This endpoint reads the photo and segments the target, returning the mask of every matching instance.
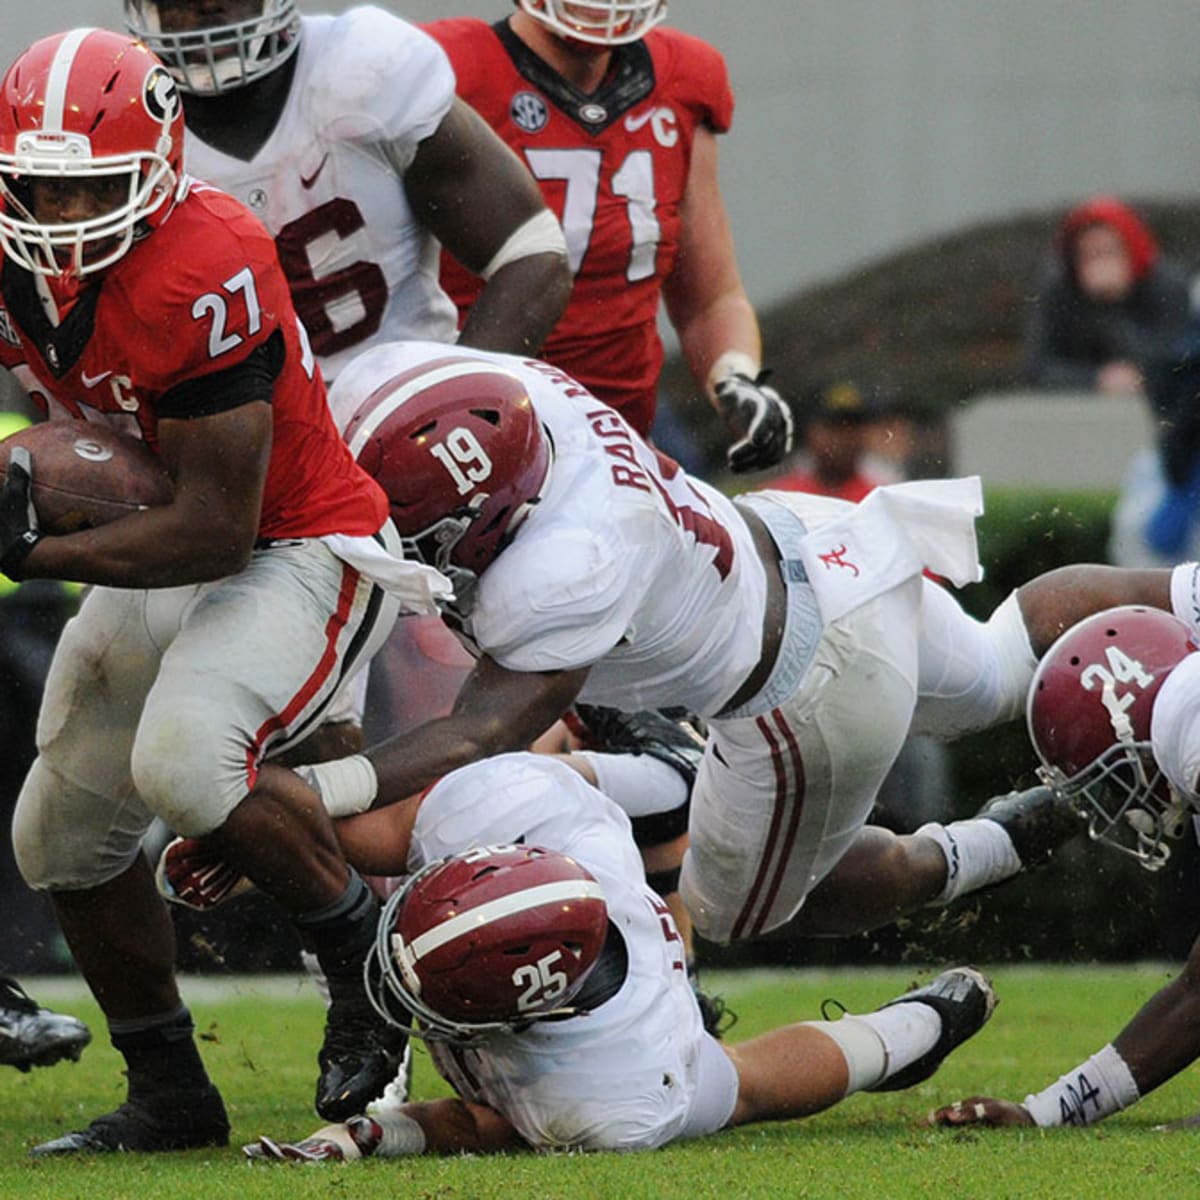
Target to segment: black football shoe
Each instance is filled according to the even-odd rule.
[[[1058,848],[1085,830],[1088,821],[1075,802],[1049,786],[1036,786],[1022,791],[1014,791],[988,801],[975,816],[996,822],[1007,832],[1025,870],[1031,870],[1048,862]]]
[[[36,1157],[121,1152],[158,1152],[224,1146],[228,1144],[230,1127],[223,1101],[215,1086],[209,1084],[203,1087],[177,1091],[145,1092],[116,1109],[95,1119],[86,1128],[37,1145],[29,1153]]]
[[[959,967],[944,971],[923,987],[912,990],[882,1006],[886,1008],[898,1004],[918,1002],[933,1008],[941,1017],[941,1032],[935,1045],[921,1057],[867,1090],[875,1092],[902,1090],[922,1082],[933,1075],[947,1056],[957,1047],[980,1030],[990,1017],[998,1001],[990,983],[981,973],[971,968]]]
[[[90,1030],[81,1020],[40,1007],[12,978],[0,977],[0,1064],[13,1066],[26,1073],[33,1067],[49,1066],[64,1059],[78,1061],[83,1050],[91,1040]]]

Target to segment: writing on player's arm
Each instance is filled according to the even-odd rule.
[[[547,208],[538,186],[519,158],[469,105],[457,98],[436,131],[422,142],[403,180],[406,193],[417,217],[464,266],[487,280],[471,309],[459,338],[460,343],[482,349],[527,354],[536,353],[567,306],[571,285],[565,242],[555,217]]]
[[[133,513],[107,525],[65,536],[44,537],[22,564],[23,578],[56,578],[117,587],[148,588],[177,586],[221,578],[245,568],[257,534],[272,437],[272,413],[269,403],[255,401],[193,419],[161,419],[158,426],[159,448],[175,492],[171,503]]]
[[[366,753],[373,765],[379,782],[375,808],[403,801],[449,771],[494,754],[524,749],[569,709],[584,684],[590,667],[558,672],[521,672],[508,670],[484,654],[463,683],[451,714],[425,723],[370,748]]]

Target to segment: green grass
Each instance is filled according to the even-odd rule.
[[[82,1125],[123,1098],[122,1062],[106,1043],[97,1009],[74,981],[29,980],[37,999],[87,1018],[99,1036],[78,1064],[0,1076],[0,1196],[32,1200],[305,1200],[309,1197],[403,1200],[654,1198],[835,1197],[839,1200],[927,1197],[931,1200],[1006,1197],[1180,1197],[1200,1195],[1200,1133],[1160,1134],[1154,1125],[1200,1108],[1200,1075],[1188,1070],[1133,1109],[1089,1130],[946,1131],[923,1126],[929,1109],[976,1091],[1020,1099],[1096,1050],[1169,975],[1171,967],[1002,967],[991,972],[1002,1001],[990,1025],[926,1083],[908,1092],[859,1095],[808,1121],[742,1129],[649,1154],[404,1160],[310,1167],[252,1166],[241,1160],[239,1146],[262,1132],[295,1139],[317,1127],[310,1105],[323,1010],[308,985],[288,980],[184,981],[210,1070],[224,1092],[234,1129],[230,1149],[162,1155],[101,1156],[76,1160],[30,1160],[25,1152],[34,1143]],[[817,1017],[821,1000],[833,996],[856,1012],[877,1006],[929,972],[910,969],[709,973],[705,983],[726,996],[741,1018],[729,1036],[733,1042],[786,1021]],[[423,1054],[418,1054],[416,1092],[420,1098],[445,1093]]]

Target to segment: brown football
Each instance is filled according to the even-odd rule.
[[[41,528],[51,534],[64,534],[106,524],[139,509],[169,503],[173,493],[165,467],[143,441],[98,423],[64,419],[41,422],[21,430],[0,441],[0,481],[5,477],[12,447],[25,446],[32,461],[32,497]]]

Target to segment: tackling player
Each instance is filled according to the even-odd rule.
[[[554,0],[515,0],[518,11],[493,25],[469,18],[436,21],[425,28],[447,50],[460,93],[523,159],[563,223],[574,282],[570,302],[540,355],[570,373],[646,437],[653,422],[664,351],[656,322],[663,301],[691,372],[727,423],[734,438],[726,460],[733,471],[757,471],[779,463],[792,447],[791,410],[765,382],[758,322],[741,280],[718,176],[717,136],[730,127],[734,105],[724,60],[715,49],[696,38],[662,26],[667,0],[599,0],[590,4]],[[469,319],[480,282],[444,255],[442,281]]]
[[[987,980],[967,968],[951,970],[874,1012],[784,1026],[738,1045],[725,1046],[704,1032],[697,1003],[685,975],[680,939],[665,903],[647,886],[625,813],[568,766],[544,755],[518,753],[478,762],[446,776],[416,806],[399,806],[336,823],[346,842],[369,841],[395,874],[414,873],[384,908],[368,978],[376,1007],[407,1026],[411,1012],[439,1071],[458,1095],[330,1125],[294,1145],[265,1137],[245,1149],[249,1157],[303,1162],[531,1148],[541,1150],[641,1150],[755,1121],[791,1119],[824,1110],[855,1091],[905,1088],[928,1078],[952,1050],[983,1027],[996,1002]]]
[[[182,172],[183,112],[175,82],[147,47],[123,35],[83,27],[43,39],[18,56],[0,83],[0,359],[53,418],[101,421],[143,438],[165,463],[174,489],[172,501],[66,537],[41,532],[30,499],[30,461],[14,450],[0,498],[0,569],[13,578],[64,578],[94,584],[60,640],[46,686],[38,729],[38,755],[19,796],[12,833],[18,866],[29,885],[48,893],[73,955],[107,1018],[111,1040],[127,1061],[128,1099],[87,1127],[35,1147],[34,1154],[181,1148],[225,1143],[229,1128],[221,1096],[206,1074],[174,974],[174,932],[140,848],[154,816],[182,833],[205,834],[285,908],[312,940],[333,992],[316,1093],[317,1110],[337,1118],[354,1112],[396,1072],[398,1035],[366,1006],[359,982],[378,907],[364,881],[347,866],[316,796],[264,756],[302,738],[324,713],[343,677],[375,652],[401,605],[428,610],[445,580],[396,556],[385,495],[353,462],[330,417],[324,388],[269,235],[244,206]]]

